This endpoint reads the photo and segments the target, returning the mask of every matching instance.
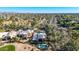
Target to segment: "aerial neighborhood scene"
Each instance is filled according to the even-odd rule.
[[[47,11],[43,13],[41,12],[43,11],[39,11],[42,13],[37,12],[39,13],[32,13],[33,11],[30,12],[30,13],[28,12],[26,13],[25,9],[23,13],[21,12],[21,13],[17,11],[17,8],[14,9],[17,12],[11,11],[13,12],[8,12],[9,9],[14,10],[12,9],[14,8],[10,9],[12,8],[7,9],[9,8],[0,8],[0,45],[0,51],[78,51],[79,49],[79,14],[77,13],[46,13]],[[21,9],[23,8],[21,8],[20,7],[19,11],[21,11],[23,10],[20,10]],[[6,10],[3,12],[1,12],[2,10]],[[25,8],[28,9],[29,11],[29,8]],[[36,7],[35,10],[36,12]],[[39,9],[41,10],[40,7]],[[33,9],[32,7],[31,9]]]

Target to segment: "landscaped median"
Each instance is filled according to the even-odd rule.
[[[0,47],[0,51],[15,51],[15,46],[13,45],[5,45],[7,46]]]

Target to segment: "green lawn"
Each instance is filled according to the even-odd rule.
[[[7,45],[5,46],[0,48],[0,51],[15,51],[15,46],[13,45]]]

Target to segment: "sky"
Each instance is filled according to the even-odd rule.
[[[0,7],[0,12],[10,12],[23,13],[79,13],[79,7]]]

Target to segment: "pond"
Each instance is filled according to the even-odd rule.
[[[48,49],[48,45],[46,44],[39,44],[36,46],[40,49],[48,50],[46,49]]]

